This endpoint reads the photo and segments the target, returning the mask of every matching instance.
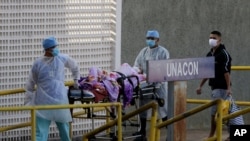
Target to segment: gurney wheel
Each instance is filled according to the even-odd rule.
[[[157,100],[157,101],[160,107],[163,107],[165,103],[164,99],[160,98]]]
[[[131,105],[135,105],[135,99],[133,98],[130,103]]]

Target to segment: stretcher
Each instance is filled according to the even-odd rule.
[[[139,108],[139,99],[148,98],[157,100],[159,104],[159,106],[163,106],[165,102],[164,101],[163,99],[159,98],[159,97],[156,91],[160,87],[156,87],[158,86],[154,84],[149,84],[145,81],[140,82],[138,76],[134,75],[127,76],[119,72],[115,72],[120,75],[116,80],[120,87],[119,88],[119,94],[117,98],[117,102],[119,102],[123,103],[123,106],[122,115],[125,115],[129,109],[133,106],[135,109]],[[97,93],[95,95],[92,91],[84,89],[74,89],[73,87],[69,87],[68,93],[69,103],[73,105],[75,101],[80,101],[83,105],[84,103],[105,102],[109,102],[109,95],[102,96],[98,98],[98,102],[96,98],[97,95],[101,93]],[[126,121],[124,121],[122,126],[125,128],[129,126],[134,127],[134,132],[138,132],[140,129],[140,119],[138,114],[137,116],[132,119],[130,119]],[[86,107],[87,114],[87,118],[91,118],[93,123],[95,119],[99,119],[97,117],[108,117],[105,115],[98,115],[94,114],[93,109],[87,108]],[[109,110],[109,114],[111,119],[115,119],[116,118],[115,109],[112,109],[112,107],[105,107],[108,112]],[[107,139],[111,139],[109,140],[114,141],[117,139],[116,136],[116,127],[112,133],[110,133],[110,137],[106,138]],[[141,135],[133,135],[131,132],[131,136],[123,136],[123,140],[134,138],[139,136]],[[73,109],[71,109],[71,114],[73,114]],[[94,137],[97,138],[99,137]]]

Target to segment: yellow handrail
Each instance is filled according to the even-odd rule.
[[[0,96],[14,94],[20,93],[24,93],[25,91],[25,89],[23,88],[19,88],[15,89],[3,90],[0,91]],[[65,81],[65,86],[72,86],[73,85],[73,81]]]
[[[27,110],[31,110],[31,122],[15,125],[8,127],[0,127],[0,132],[9,130],[15,128],[20,128],[26,126],[30,126],[31,124],[32,131],[31,135],[32,141],[35,141],[36,139],[35,133],[36,113],[35,111],[38,110],[56,109],[60,109],[79,108],[83,108],[100,107],[115,106],[117,109],[119,113],[121,113],[122,107],[121,103],[115,102],[117,103],[103,103],[87,104],[83,104],[65,105],[43,105],[33,106],[9,107],[0,107],[0,111],[18,111]],[[121,122],[122,118],[121,114],[118,114],[117,118],[118,124],[117,124],[119,129],[118,132],[118,141],[122,141],[122,131]]]
[[[233,118],[237,117],[237,116],[245,114],[250,112],[250,107],[243,109],[238,111],[231,114],[226,115],[222,117],[222,121],[226,121]],[[193,99],[187,99],[187,103],[198,104],[205,104],[211,102],[211,100],[207,100]],[[236,104],[242,106],[250,106],[250,102],[244,101],[235,101]],[[206,141],[215,140],[217,139],[214,137],[210,138]],[[218,127],[218,124],[217,125]]]
[[[250,107],[243,109],[228,115],[224,116],[223,119],[224,121],[237,117],[237,116],[245,114],[250,112]],[[250,102],[249,101],[249,103],[250,103]]]
[[[23,123],[6,127],[0,127],[0,132],[28,126],[32,126],[32,139],[35,139],[35,111],[39,109],[48,109],[53,108],[51,109],[72,108],[82,108],[91,107],[91,104],[88,104],[86,107],[81,104],[81,105],[74,104],[76,105],[61,105],[41,106],[43,107],[36,106],[28,107],[30,106],[16,107],[8,107],[0,108],[0,111],[27,110],[31,110],[31,122]],[[217,122],[218,131],[217,129],[216,131],[217,133],[217,137],[210,138],[207,140],[215,140],[222,137],[220,136],[223,135],[219,132],[222,132],[222,124],[220,124],[220,122],[222,123],[222,120],[227,120],[238,116],[246,113],[250,112],[250,108],[246,108],[246,109],[241,110],[232,114],[222,117],[219,115]],[[187,115],[180,115],[172,119],[170,119],[156,126],[159,126],[158,128],[151,128],[153,136],[155,136],[151,138],[150,136],[150,140],[156,140],[158,139],[157,135],[159,135],[159,128],[162,126],[166,126],[163,124],[170,124],[177,121],[194,114],[196,114],[189,111],[189,113],[187,112],[183,113]],[[0,96],[14,94],[20,93],[24,93],[26,89],[22,88],[16,88],[18,89],[5,90],[1,90],[0,92]],[[205,100],[187,99],[187,103],[199,104],[203,104],[205,105],[212,102],[210,101],[212,100]],[[234,70],[250,70],[250,66],[232,66],[231,69]],[[243,106],[250,106],[250,102],[242,101],[236,101],[236,104]],[[73,81],[66,81],[64,86],[69,86],[73,85]],[[119,119],[119,115],[118,113],[117,125],[118,123],[118,128],[122,128],[120,123],[122,119]],[[118,138],[119,141],[121,140],[121,133],[119,133],[122,130],[118,130]],[[220,112],[221,110],[221,106],[218,106],[218,111]],[[153,125],[157,125],[156,124],[156,120],[152,120],[152,122],[155,122],[155,124]],[[196,107],[193,112],[198,109]],[[203,107],[202,105],[201,107],[197,107],[199,108]],[[219,133],[221,134],[219,136],[218,133]],[[155,127],[154,126],[150,126],[153,127]],[[117,112],[120,113],[122,112]]]
[[[222,113],[222,101],[221,99],[217,99],[217,100],[212,101],[204,104],[198,107],[188,111],[182,114],[176,116],[168,120],[158,124],[157,126],[156,124],[156,131],[155,135],[156,135],[160,134],[157,132],[161,131],[159,129],[167,126],[168,125],[178,121],[195,114],[208,108],[212,106],[217,104],[217,111],[220,113]],[[216,135],[217,141],[221,141],[222,139],[222,114],[218,114],[217,120],[216,122],[217,126],[216,131]],[[160,137],[156,136],[156,141],[160,140],[159,139],[159,138]],[[215,138],[210,138],[207,140],[212,140]]]
[[[151,133],[150,140],[151,141],[155,141],[155,137],[154,132],[155,134],[155,129],[156,129],[154,125],[156,125],[157,117],[157,109],[158,105],[157,103],[153,101],[139,108],[138,109],[127,114],[122,116],[121,121],[117,121],[120,119],[115,119],[115,120],[96,129],[90,132],[89,132],[83,136],[83,141],[88,141],[88,138],[94,135],[111,127],[117,124],[121,124],[123,120],[124,121],[142,112],[151,108],[152,108],[152,112],[150,133]],[[119,113],[121,117],[121,111],[119,112],[118,110],[118,115]],[[120,129],[122,127],[118,128],[118,132]],[[119,137],[119,134],[118,135]]]
[[[250,70],[250,66],[231,66],[231,69],[234,70]]]
[[[25,122],[27,123],[22,123],[14,125],[10,125],[5,127],[0,127],[0,132],[11,130],[19,128],[28,127],[26,126],[31,126],[31,122]]]
[[[187,99],[187,101],[186,99],[187,103],[196,104],[203,104],[211,102],[211,100],[197,99]],[[246,101],[235,101],[236,104],[242,106],[250,106],[250,102]]]

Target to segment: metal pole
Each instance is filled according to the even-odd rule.
[[[155,141],[159,141],[160,139],[160,128],[157,128],[157,126],[155,126]],[[162,122],[161,118],[160,121],[158,118],[156,125],[160,124]]]
[[[174,117],[174,108],[171,107],[174,107],[174,82],[172,81],[170,82],[168,82],[168,103],[167,101],[168,107],[168,118],[170,118]],[[174,139],[174,128],[173,124],[169,124],[171,125],[168,125],[167,136],[167,140],[169,141],[173,141]]]
[[[118,110],[117,109],[118,119],[117,124],[118,126],[118,141],[122,141],[122,106],[120,105],[117,106]]]
[[[33,109],[31,111],[31,130],[32,136],[31,137],[32,141],[36,141],[36,111],[37,110]]]
[[[152,117],[151,118],[150,133],[151,133],[150,136],[150,141],[156,141],[155,138],[156,127],[155,124],[156,126],[157,116],[157,106],[153,106],[152,109],[152,114],[151,112]]]
[[[216,128],[217,136],[217,141],[221,141],[222,139],[222,100],[220,100],[217,105],[217,112],[220,113],[216,115],[218,116],[217,119],[216,124],[217,124]]]

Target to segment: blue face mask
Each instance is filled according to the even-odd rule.
[[[146,44],[150,47],[151,47],[151,48],[155,46],[155,40],[146,40]]]
[[[55,56],[57,56],[59,53],[60,52],[58,48],[54,48],[52,51],[52,55]]]

